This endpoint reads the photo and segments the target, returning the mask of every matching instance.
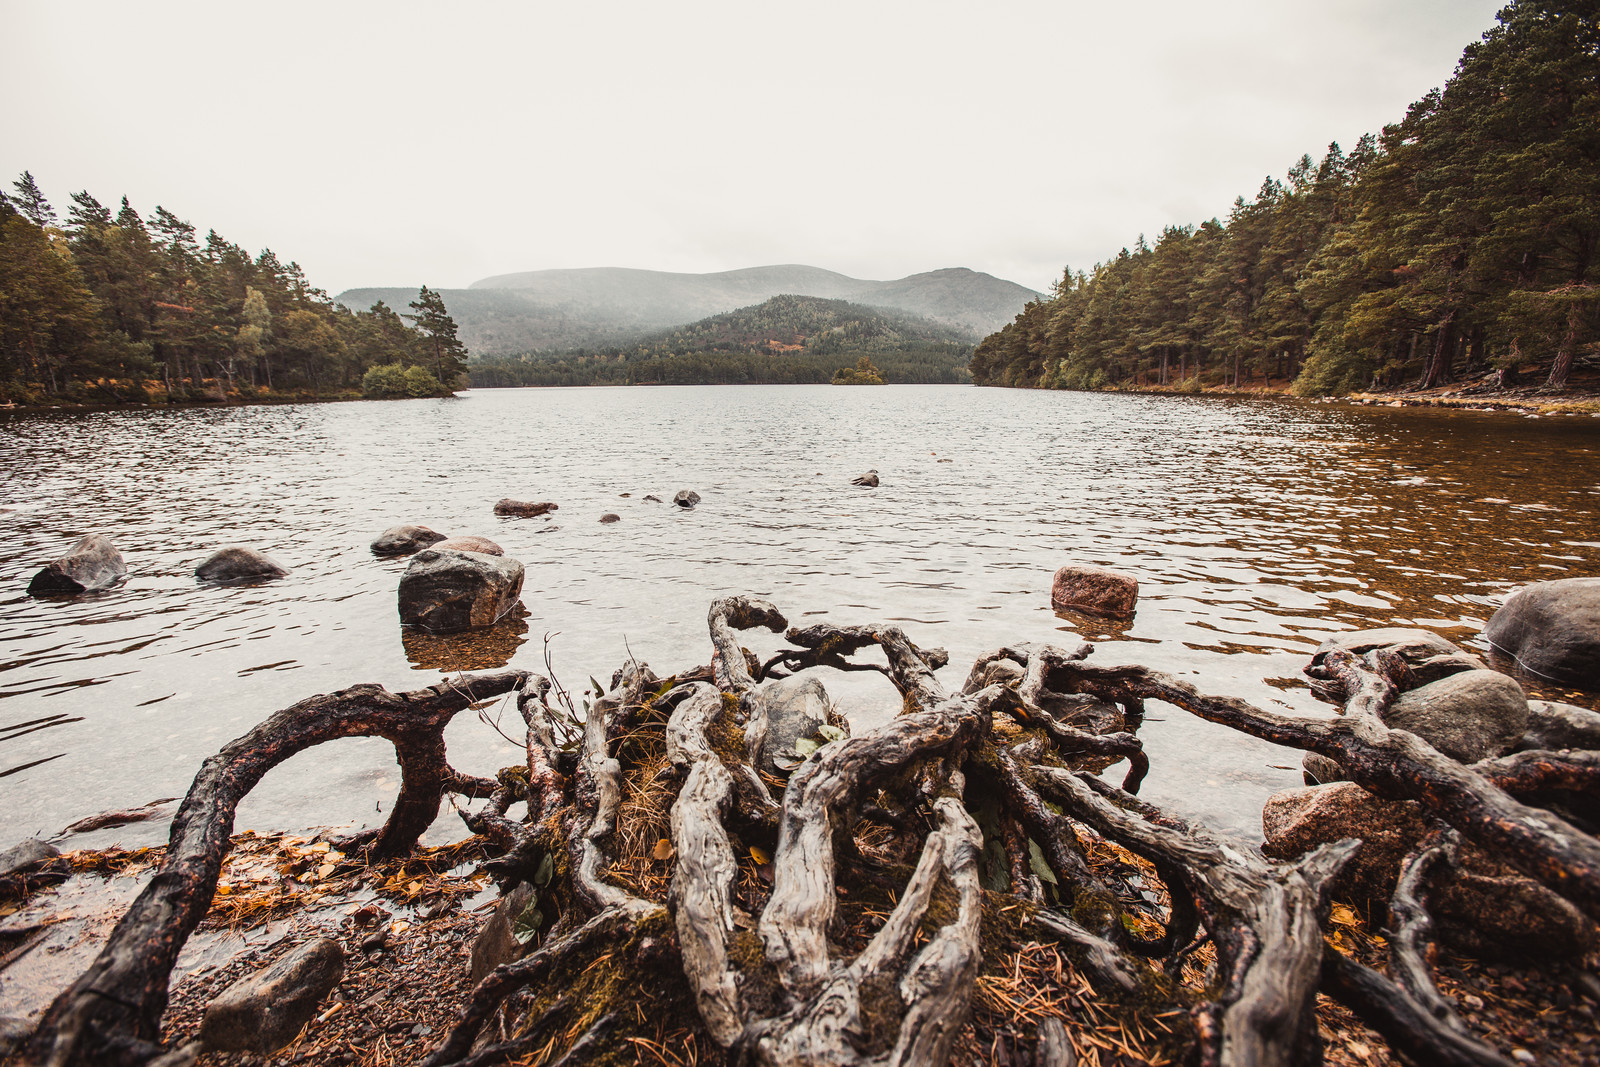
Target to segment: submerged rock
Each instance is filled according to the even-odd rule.
[[[437,532],[425,526],[407,524],[392,527],[386,530],[371,543],[370,550],[377,555],[406,555],[447,539],[448,535]]]
[[[288,1045],[314,1014],[322,999],[336,986],[344,974],[344,955],[338,941],[321,937],[296,948],[267,967],[232,984],[207,1006],[198,1036],[205,1050],[248,1052],[266,1056]]]
[[[449,633],[491,626],[517,605],[525,570],[519,561],[502,556],[434,547],[419,552],[401,578],[398,594],[400,621],[438,633]]]
[[[853,479],[851,485],[869,487],[878,487],[880,483],[878,472],[874,469],[867,472]]]
[[[673,503],[678,506],[686,509],[690,509],[696,506],[701,500],[700,494],[692,490],[681,490],[673,497]]]
[[[1519,588],[1490,618],[1484,634],[1495,649],[1513,658],[1523,670],[1552,682],[1600,691],[1600,576],[1540,582]]]
[[[620,516],[614,513],[608,513],[601,516],[599,520],[600,523],[605,524],[615,523],[621,521]]]
[[[1138,594],[1138,579],[1126,572],[1097,566],[1070,564],[1060,568],[1054,575],[1051,593],[1052,605],[1058,610],[1073,610],[1095,615],[1116,618],[1130,617],[1135,613]]]
[[[502,547],[489,539],[478,536],[459,536],[445,539],[436,543],[432,547],[437,550],[449,550],[480,553],[489,555],[500,556],[505,555]]]
[[[558,510],[558,505],[552,502],[526,502],[503,498],[494,505],[494,514],[503,516],[516,517],[537,517]]]
[[[258,578],[275,578],[285,576],[290,572],[271,558],[256,550],[242,545],[230,545],[222,548],[197,566],[194,573],[198,580],[222,582]]]
[[[34,575],[27,590],[30,596],[72,595],[106,589],[123,581],[127,574],[125,561],[108,536],[92,533],[80,539],[67,554],[51,562]]]

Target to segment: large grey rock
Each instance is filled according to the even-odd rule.
[[[1312,663],[1317,665],[1332,649],[1342,649],[1358,655],[1377,649],[1386,649],[1399,655],[1408,662],[1417,685],[1425,685],[1456,673],[1486,669],[1487,664],[1432,631],[1413,628],[1386,627],[1336,634],[1324,640],[1313,655]]]
[[[429,548],[417,553],[401,579],[398,598],[401,621],[437,633],[449,633],[491,626],[518,604],[525,570],[519,561],[507,557],[447,549]]]
[[[278,578],[289,574],[288,570],[269,557],[254,549],[243,545],[232,545],[223,547],[196,567],[194,576],[203,581],[232,581],[250,579]]]
[[[1058,610],[1073,610],[1103,617],[1118,618],[1131,617],[1135,612],[1138,593],[1137,577],[1122,571],[1089,565],[1069,564],[1058,569],[1053,578],[1051,594],[1052,606]]]
[[[1273,858],[1294,859],[1326,843],[1352,837],[1364,843],[1330,887],[1335,897],[1382,909],[1392,895],[1401,863],[1431,829],[1432,822],[1415,802],[1384,800],[1350,782],[1280,792],[1268,798],[1263,809],[1264,853]],[[1458,852],[1458,866],[1441,876],[1429,904],[1441,938],[1456,947],[1484,956],[1543,954],[1563,958],[1582,956],[1600,942],[1600,930],[1569,902],[1465,841]]]
[[[406,524],[388,528],[371,543],[370,550],[377,555],[407,555],[444,540],[448,537],[425,526]]]
[[[233,983],[206,1007],[199,1038],[205,1050],[248,1052],[266,1056],[289,1044],[315,1013],[320,1002],[337,985],[344,972],[344,954],[337,941],[321,937],[296,948],[272,964]]]
[[[502,898],[474,941],[470,951],[470,984],[474,987],[487,975],[500,965],[516,960],[526,953],[529,945],[518,941],[513,932],[513,923],[535,898],[536,889],[527,882],[523,882]]]
[[[1519,750],[1600,749],[1600,713],[1572,705],[1545,701],[1528,701],[1529,718],[1527,731],[1515,747]]]
[[[1528,701],[1520,685],[1509,676],[1488,670],[1476,670],[1455,674],[1400,695],[1383,719],[1388,726],[1417,734],[1435,748],[1462,763],[1472,763],[1509,752],[1525,734],[1528,724]]]
[[[821,681],[805,673],[766,683],[761,689],[766,702],[768,728],[762,756],[762,769],[775,772],[781,767],[775,760],[795,757],[795,742],[815,736],[820,727],[829,724],[831,701]]]
[[[127,574],[126,562],[109,537],[97,533],[81,538],[67,554],[51,562],[35,574],[27,589],[28,595],[39,596],[72,595],[106,589],[123,581]]]
[[[1549,681],[1590,690],[1600,690],[1600,577],[1563,579],[1536,583],[1517,589],[1489,620],[1484,634],[1494,648],[1514,659],[1523,670]]]
[[[33,868],[60,856],[60,851],[49,843],[33,837],[23,841],[0,853],[0,878]]]

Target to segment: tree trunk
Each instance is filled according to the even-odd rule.
[[[1577,334],[1580,321],[1580,305],[1575,300],[1569,305],[1566,328],[1546,382],[1548,389],[1558,390],[1565,388],[1572,364]]]
[[[1455,337],[1454,323],[1456,311],[1452,309],[1445,313],[1439,322],[1432,355],[1419,386],[1420,389],[1428,389],[1445,382],[1449,381],[1449,356],[1453,352]]]

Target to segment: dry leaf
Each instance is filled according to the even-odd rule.
[[[658,861],[666,861],[671,859],[674,854],[674,848],[669,838],[661,838],[654,847],[653,854],[654,859]]]
[[[749,851],[752,859],[757,865],[766,865],[771,863],[771,856],[767,851],[757,846],[751,846]]]

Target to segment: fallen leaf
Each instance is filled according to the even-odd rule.
[[[772,860],[769,852],[757,846],[751,846],[750,850],[750,855],[756,864],[764,866],[770,864]]]
[[[653,854],[654,859],[658,861],[666,861],[671,859],[674,854],[674,849],[671,841],[667,838],[661,838],[654,847]]]

